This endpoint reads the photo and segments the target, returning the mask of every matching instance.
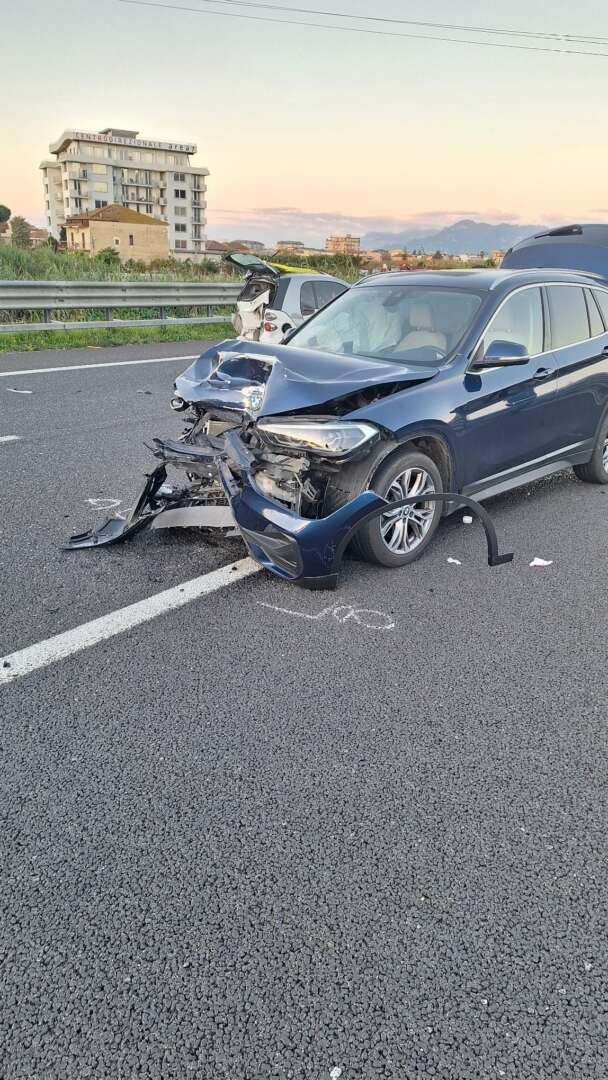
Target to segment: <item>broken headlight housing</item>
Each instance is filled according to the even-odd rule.
[[[257,429],[268,443],[287,448],[307,451],[325,456],[340,457],[351,453],[380,435],[378,429],[370,423],[356,421],[322,420],[264,420],[258,422]]]

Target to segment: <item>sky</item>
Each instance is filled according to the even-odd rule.
[[[43,222],[42,183],[38,165],[48,154],[48,146],[65,128],[96,131],[108,126],[139,131],[143,138],[196,142],[199,151],[192,163],[208,166],[208,237],[215,239],[298,239],[317,246],[332,231],[355,233],[416,227],[426,231],[461,218],[541,224],[569,221],[608,221],[608,151],[605,134],[608,45],[588,44],[587,51],[605,52],[605,57],[556,54],[383,35],[388,31],[438,37],[441,31],[382,22],[345,24],[383,32],[367,34],[265,22],[262,18],[345,25],[343,20],[261,10],[262,3],[363,15],[515,29],[519,31],[608,37],[608,11],[604,0],[538,2],[521,0],[377,0],[372,7],[367,0],[257,0],[258,7],[235,6],[234,0],[164,0],[196,10],[183,11],[104,0],[21,0],[3,13],[0,81],[3,121],[0,131],[0,202],[33,221]],[[477,35],[475,39],[554,47],[552,41]],[[257,18],[230,17],[220,11]]]

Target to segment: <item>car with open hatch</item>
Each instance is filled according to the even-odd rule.
[[[468,499],[477,507],[480,500],[572,466],[582,481],[608,484],[608,280],[589,273],[532,268],[524,271],[486,270],[381,274],[361,281],[291,333],[283,344],[229,340],[209,348],[176,380],[173,407],[183,412],[186,425],[180,439],[158,438],[152,443],[158,463],[131,514],[71,539],[71,548],[116,542],[147,526],[161,527],[168,510],[175,524],[205,524],[205,514],[226,526],[236,524],[254,559],[283,578],[312,586],[335,586],[340,560],[347,544],[368,562],[399,568],[418,559],[430,544],[442,518]],[[169,468],[179,479],[168,481]]]

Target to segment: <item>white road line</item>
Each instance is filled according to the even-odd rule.
[[[22,437],[15,435],[8,435],[4,436],[0,436],[0,443],[6,443],[10,442],[19,441]]]
[[[252,559],[245,558],[152,596],[26,648],[0,658],[0,686],[7,684],[40,668],[65,658],[166,613],[258,572],[260,568]]]
[[[72,365],[57,367],[49,367],[37,369],[26,369],[14,371],[0,371],[0,377],[18,377],[39,374],[92,369],[100,369],[117,367],[170,362],[179,360],[187,361],[197,359],[200,353],[193,355],[175,356],[123,361],[113,361],[105,363]]]

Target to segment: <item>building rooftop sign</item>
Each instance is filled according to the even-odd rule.
[[[113,134],[110,130],[99,133],[90,133],[69,130],[63,133],[59,140],[49,146],[51,153],[60,152],[62,147],[68,142],[73,140],[114,145],[125,145],[139,148],[174,151],[190,154],[194,154],[198,151],[196,144],[182,143],[173,143],[139,139],[129,135]]]

